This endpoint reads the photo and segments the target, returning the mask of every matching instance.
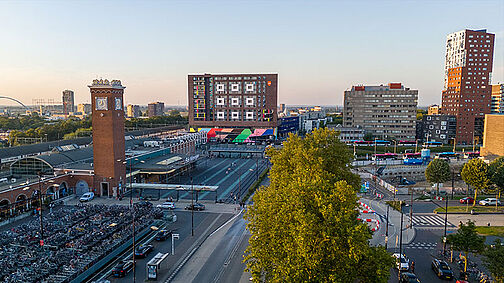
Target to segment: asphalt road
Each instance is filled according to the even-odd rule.
[[[181,211],[176,211],[177,218],[177,222],[171,224],[166,228],[175,230],[180,236],[179,240],[175,240],[175,255],[171,255],[171,240],[159,242],[154,240],[150,243],[154,246],[154,249],[146,258],[137,260],[136,269],[136,278],[137,282],[143,282],[146,278],[146,263],[158,253],[170,253],[170,256],[166,260],[165,264],[166,268],[161,271],[160,277],[164,276],[174,269],[176,264],[192,246],[199,237],[203,236],[203,232],[210,233],[212,229],[208,230],[209,227],[216,228],[221,225],[230,218],[231,218],[232,214],[222,214],[202,212],[194,212],[194,228],[195,234],[193,238],[191,235],[191,212],[189,211],[179,210]],[[124,278],[114,278],[110,275],[107,279],[113,282],[133,282],[133,273],[129,272]]]

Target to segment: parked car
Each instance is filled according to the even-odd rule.
[[[412,273],[408,272],[405,272],[401,273],[400,283],[418,283],[420,282],[416,275]]]
[[[205,206],[203,204],[199,203],[193,203],[195,204],[190,204],[185,207],[186,210],[195,210],[195,211],[199,210],[200,211],[205,210]]]
[[[124,277],[133,267],[133,262],[132,260],[129,260],[125,261],[121,261],[114,267],[112,271],[112,275],[115,277]]]
[[[486,199],[479,201],[479,205],[485,206],[489,206],[501,205],[501,201],[495,198],[486,198]]]
[[[443,260],[433,259],[431,263],[432,270],[433,270],[440,279],[452,280],[454,279],[454,275],[451,269],[448,264],[444,261]]]
[[[94,193],[92,192],[88,192],[86,193],[85,193],[81,196],[79,200],[81,201],[79,202],[87,202],[93,199],[94,197]]]
[[[157,208],[166,209],[174,210],[175,208],[175,203],[173,202],[164,202],[164,203],[156,205]]]
[[[472,197],[465,197],[461,199],[458,201],[462,204],[473,204],[474,200]]]
[[[157,241],[163,241],[167,240],[171,236],[173,232],[170,230],[161,230],[157,232],[155,239]]]
[[[409,266],[409,260],[404,254],[400,255],[399,253],[395,253],[392,255],[396,260],[396,268],[402,271],[408,271],[410,267]]]
[[[153,249],[153,246],[151,245],[143,244],[139,246],[138,246],[135,251],[135,257],[141,258],[145,258]]]

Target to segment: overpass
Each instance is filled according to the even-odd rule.
[[[217,201],[218,191],[219,186],[203,185],[192,185],[170,184],[146,183],[134,183],[125,185],[127,186],[131,185],[131,189],[136,191],[137,189],[144,190],[144,189],[157,190],[160,197],[162,191],[176,191],[177,195],[176,200],[179,201],[179,191],[189,192],[194,191],[196,194],[196,201],[198,201],[198,196],[201,191],[211,192],[215,193],[215,201]]]

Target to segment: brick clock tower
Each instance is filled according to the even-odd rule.
[[[89,87],[90,88],[92,105],[92,122],[94,177],[93,187],[95,194],[102,196],[117,196],[121,184],[125,184],[126,167],[124,163],[125,157],[125,143],[124,120],[123,96],[124,88],[119,80],[111,80],[113,81],[95,79]]]

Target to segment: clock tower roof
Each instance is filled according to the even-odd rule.
[[[104,88],[111,89],[109,88],[118,89],[125,89],[124,85],[123,87],[120,80],[114,80],[110,81],[107,79],[96,79],[94,80],[93,80],[91,85],[89,85],[87,86],[91,89],[100,88]]]

